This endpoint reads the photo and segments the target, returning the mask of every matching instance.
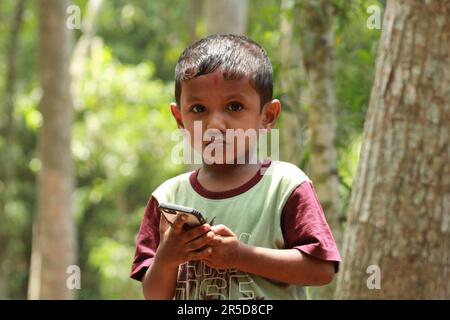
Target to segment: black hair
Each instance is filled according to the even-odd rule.
[[[203,75],[208,74],[220,69],[225,79],[240,79],[244,77],[248,78],[252,87],[256,90],[260,97],[261,108],[268,102],[272,100],[273,93],[272,70],[272,66],[265,50],[258,44],[252,40],[242,35],[227,34],[225,35],[220,34],[208,36],[194,43],[183,51],[177,63],[175,70],[175,97],[177,103],[180,107],[181,87],[182,82]]]

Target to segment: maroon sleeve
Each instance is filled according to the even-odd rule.
[[[336,273],[338,271],[341,258],[334,239],[312,184],[308,182],[304,182],[295,189],[287,201],[284,207],[281,218],[281,222],[286,248],[294,248],[302,252],[322,260],[335,262]]]
[[[132,265],[130,277],[141,282],[146,271],[152,263],[159,243],[159,224],[160,214],[158,208],[158,202],[152,195],[146,206],[144,215],[136,241],[136,249],[134,259]]]

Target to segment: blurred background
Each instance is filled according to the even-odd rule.
[[[54,298],[99,299],[142,299],[141,285],[129,278],[136,236],[146,203],[151,193],[161,182],[191,168],[174,164],[170,157],[174,143],[170,138],[177,125],[170,114],[169,103],[174,101],[174,67],[183,49],[197,39],[213,33],[239,33],[248,35],[267,50],[274,69],[274,96],[282,101],[283,115],[279,124],[281,131],[281,159],[295,163],[311,176],[340,248],[362,141],[364,123],[375,72],[375,60],[382,29],[372,13],[384,13],[386,1],[352,0],[319,1],[285,0],[173,0],[157,1],[135,0],[1,0],[0,9],[0,299]],[[68,277],[78,275],[67,269],[69,265],[79,266],[80,287],[69,291]],[[332,297],[335,283],[321,291],[309,290],[312,297]]]

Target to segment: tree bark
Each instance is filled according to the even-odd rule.
[[[38,152],[42,167],[38,176],[38,195],[37,214],[33,229],[33,238],[29,290],[29,299],[74,299],[74,292],[67,287],[67,267],[75,263],[76,255],[75,231],[72,213],[72,195],[74,187],[73,165],[71,153],[71,129],[73,117],[73,111],[70,88],[70,68],[72,44],[72,33],[66,26],[66,10],[70,2],[66,0],[39,0],[39,66],[42,95],[40,105],[43,121],[38,140]]]
[[[450,265],[450,62],[450,1],[390,0],[387,5],[374,82],[365,127],[361,158],[354,185],[344,246],[344,261],[338,283],[337,298],[368,299],[450,299],[449,269]],[[370,265],[377,265],[381,272],[381,287],[369,289],[371,272],[365,273]]]
[[[103,4],[103,0],[90,0],[87,4],[81,28],[82,34],[75,46],[73,52],[71,64],[71,71],[72,79],[71,83],[72,87],[72,95],[75,108],[79,109],[83,108],[84,104],[83,98],[81,92],[82,78],[85,74],[86,65],[90,47],[96,31],[96,21],[100,12],[101,8]]]
[[[216,0],[212,1],[205,1],[205,7],[206,27],[207,35],[216,34],[226,34],[230,33],[237,34],[245,34],[247,21],[247,0]]]
[[[334,56],[334,43],[333,22],[334,14],[331,0],[299,0],[296,5],[298,27],[301,35],[300,39],[304,66],[307,74],[307,106],[310,154],[308,172],[313,182],[320,201],[338,247],[341,247],[343,216],[341,210],[337,164],[336,129],[336,102]],[[334,280],[330,285],[312,291],[313,298],[328,299],[333,297],[336,283]]]
[[[19,52],[19,36],[22,23],[25,0],[21,0],[17,2],[14,15],[11,21],[11,29],[8,47],[7,60],[6,64],[7,68],[5,83],[5,123],[1,123],[2,127],[2,134],[4,137],[4,148],[0,156],[1,163],[0,170],[0,219],[1,223],[0,228],[0,299],[7,299],[9,295],[9,290],[10,260],[10,245],[13,235],[10,222],[6,210],[6,203],[14,197],[14,192],[12,186],[15,174],[15,160],[13,148],[14,144],[14,133],[15,129],[14,122],[14,100],[17,78],[17,59]]]
[[[341,244],[342,217],[340,200],[338,192],[339,185],[337,166],[336,131],[336,102],[334,56],[333,13],[333,8],[330,0],[321,0],[315,1],[305,0],[300,2],[300,24],[302,53],[308,81],[308,123],[310,131],[310,158],[309,172],[338,246]]]
[[[193,43],[198,40],[197,28],[197,24],[198,22],[201,18],[201,13],[203,12],[204,2],[203,0],[189,0],[188,11],[188,15],[187,19],[188,23],[189,39],[189,45]]]

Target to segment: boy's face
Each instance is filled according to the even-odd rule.
[[[270,130],[275,124],[280,111],[280,104],[278,100],[274,100],[265,104],[261,111],[259,95],[249,82],[248,77],[237,80],[225,80],[220,70],[212,73],[196,77],[182,83],[181,88],[180,107],[173,103],[170,108],[179,127],[187,130],[191,138],[191,145],[204,156],[208,154],[213,155],[214,159],[221,158],[223,163],[232,160],[235,164],[237,159],[248,155],[249,151],[255,142],[252,133],[258,134],[260,129]],[[201,136],[194,132],[194,123],[201,124]],[[241,146],[245,140],[245,147]],[[240,134],[245,131],[249,134]],[[207,134],[212,134],[213,138]]]

